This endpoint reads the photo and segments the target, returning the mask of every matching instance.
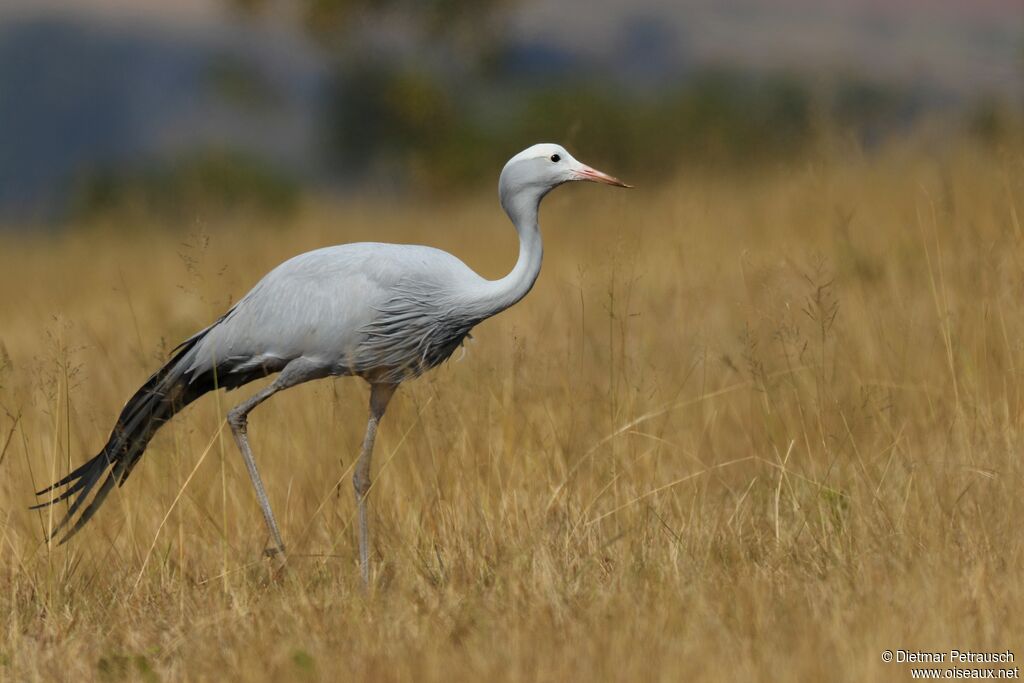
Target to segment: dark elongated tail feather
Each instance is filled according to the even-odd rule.
[[[188,373],[188,367],[192,360],[190,352],[202,337],[201,333],[176,350],[175,355],[142,386],[125,405],[106,444],[100,453],[36,495],[52,493],[52,499],[36,505],[32,509],[44,508],[58,502],[74,497],[65,515],[49,533],[48,540],[53,538],[70,524],[105,474],[105,479],[88,505],[60,541],[64,543],[84,526],[100,507],[115,483],[123,484],[144,452],[150,440],[160,427],[179,411],[199,397],[217,387],[216,370],[198,374]]]

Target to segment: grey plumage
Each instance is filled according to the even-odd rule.
[[[364,579],[368,579],[368,535],[366,498],[370,485],[370,460],[377,426],[397,385],[447,361],[475,325],[516,303],[530,290],[538,275],[543,257],[537,215],[540,201],[553,187],[573,179],[624,185],[619,181],[577,162],[559,145],[535,145],[512,158],[502,171],[499,189],[501,203],[520,235],[520,254],[514,269],[504,278],[489,282],[449,253],[425,246],[361,243],[324,248],[296,256],[269,272],[225,316],[179,345],[172,358],[145,383],[126,404],[102,452],[36,495],[53,492],[53,498],[34,507],[39,508],[70,498],[70,506],[49,537],[63,531],[81,513],[60,542],[72,537],[95,513],[115,483],[123,484],[160,426],[197,398],[217,388],[232,389],[271,374],[280,373],[273,383],[230,411],[227,418],[249,471],[277,551],[284,551],[281,538],[249,447],[246,431],[248,412],[278,391],[312,379],[342,375],[360,375],[372,385],[369,426],[354,478],[360,521],[360,563]]]

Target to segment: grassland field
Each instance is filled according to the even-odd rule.
[[[222,417],[256,387],[207,396],[162,429],[128,482],[70,544],[48,549],[42,539],[54,516],[27,510],[37,490],[100,449],[121,405],[182,339],[215,319],[267,270],[291,255],[323,245],[364,240],[422,243],[450,250],[487,277],[503,276],[514,264],[517,240],[490,190],[459,201],[308,203],[284,225],[252,217],[197,217],[174,232],[135,222],[95,226],[33,236],[0,234],[0,679],[12,681],[356,681],[909,681],[909,665],[881,661],[884,649],[1010,651],[1024,658],[1024,156],[965,147],[927,152],[905,149],[830,157],[748,173],[685,171],[669,182],[624,192],[589,186],[558,190],[541,208],[546,262],[536,287],[521,304],[482,325],[449,363],[398,392],[378,436],[371,499],[375,578],[369,595],[360,590],[350,473],[365,428],[367,388],[359,379],[324,380],[287,391],[251,414],[249,435],[290,552],[287,571],[275,578],[260,555],[268,536],[245,470]]]

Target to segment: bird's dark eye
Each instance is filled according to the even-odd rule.
[[[550,159],[553,162],[559,162],[561,157],[560,156],[560,155],[556,153],[551,156]]]

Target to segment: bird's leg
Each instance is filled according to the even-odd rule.
[[[371,487],[371,467],[372,453],[378,425],[386,410],[388,404],[397,387],[397,384],[371,384],[370,414],[362,449],[353,474],[353,483],[358,510],[360,567],[365,588],[369,586],[369,529],[367,511],[367,496]]]
[[[247,417],[249,412],[279,390],[276,381],[228,412],[227,420],[232,430],[236,442],[244,460],[275,547],[264,551],[269,556],[284,554],[284,545],[263,484],[254,460],[247,436]]]
[[[255,408],[277,392],[307,381],[327,376],[327,369],[300,357],[288,363],[283,369],[274,382],[228,412],[227,419],[246,465],[275,547],[266,551],[269,556],[279,555],[283,558],[285,548],[263,484],[257,469],[247,437],[247,415]]]

